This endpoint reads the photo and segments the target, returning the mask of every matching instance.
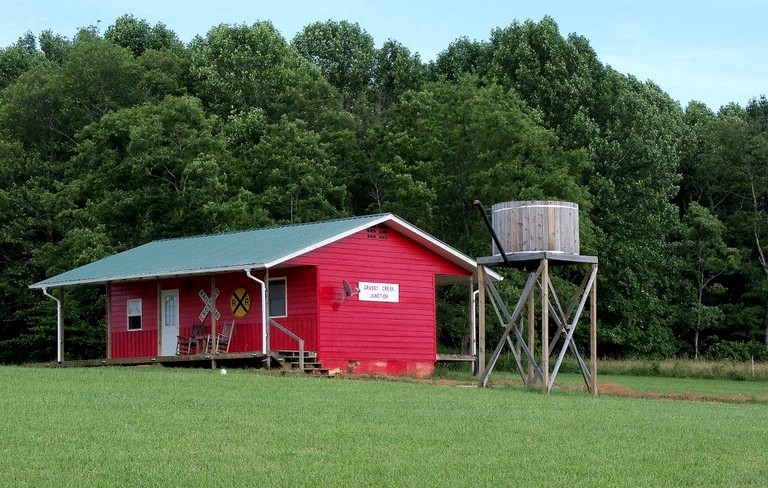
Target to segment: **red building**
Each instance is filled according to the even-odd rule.
[[[304,341],[304,351],[312,351],[326,370],[367,374],[430,376],[436,361],[436,286],[459,283],[471,286],[477,266],[475,261],[394,215],[392,213],[215,235],[155,241],[31,285],[49,296],[48,289],[75,285],[98,284],[106,285],[106,359],[176,356],[178,337],[187,337],[193,324],[201,321],[214,338],[230,320],[235,323],[227,354],[251,353],[255,356],[298,350],[297,341],[277,326],[281,326]],[[60,363],[63,330],[60,323]]]

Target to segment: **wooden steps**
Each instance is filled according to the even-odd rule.
[[[286,372],[294,372],[299,373],[301,372],[317,376],[328,376],[328,370],[323,368],[321,363],[317,361],[317,353],[313,351],[304,351],[304,366],[303,371],[300,367],[300,355],[299,351],[292,351],[282,350],[276,352],[282,360],[283,368]]]

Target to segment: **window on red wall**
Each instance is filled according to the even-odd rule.
[[[131,299],[127,301],[127,326],[128,330],[142,330],[142,299]]]
[[[269,279],[269,315],[274,318],[287,316],[287,280],[284,278]]]

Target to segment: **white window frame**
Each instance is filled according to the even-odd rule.
[[[271,291],[271,288],[274,282],[282,282],[284,290],[284,302],[283,306],[284,314],[282,315],[272,315],[272,292],[269,293],[269,318],[284,318],[288,316],[288,310],[287,305],[288,301],[287,296],[287,277],[279,277],[277,278],[271,278],[267,281]]]
[[[126,302],[126,309],[127,321],[126,326],[128,331],[138,331],[143,329],[143,308],[142,299],[128,299]],[[139,317],[139,328],[131,328],[131,317]],[[137,303],[138,305],[138,314],[134,313],[131,313],[133,308],[135,309]]]

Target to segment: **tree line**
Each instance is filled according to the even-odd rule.
[[[493,29],[488,40],[456,39],[430,63],[391,38],[378,47],[360,25],[343,21],[315,22],[287,41],[269,22],[216,26],[184,45],[170,28],[125,15],[101,33],[96,27],[83,28],[71,39],[52,32],[29,33],[0,52],[0,284],[5,313],[0,317],[0,362],[48,360],[55,354],[55,314],[52,303],[26,287],[41,279],[152,240],[380,212],[393,212],[473,257],[490,254],[490,238],[471,202],[477,198],[489,203],[513,200],[561,199],[581,205],[581,251],[600,258],[599,352],[610,357],[690,357],[766,359],[768,350],[768,100],[758,95],[744,107],[732,102],[715,112],[697,101],[682,107],[652,81],[641,81],[603,64],[584,36],[562,35],[551,17]],[[77,286],[66,292],[68,358],[103,355],[104,289]],[[466,290],[439,289],[439,341],[446,347],[460,347],[464,336]]]

